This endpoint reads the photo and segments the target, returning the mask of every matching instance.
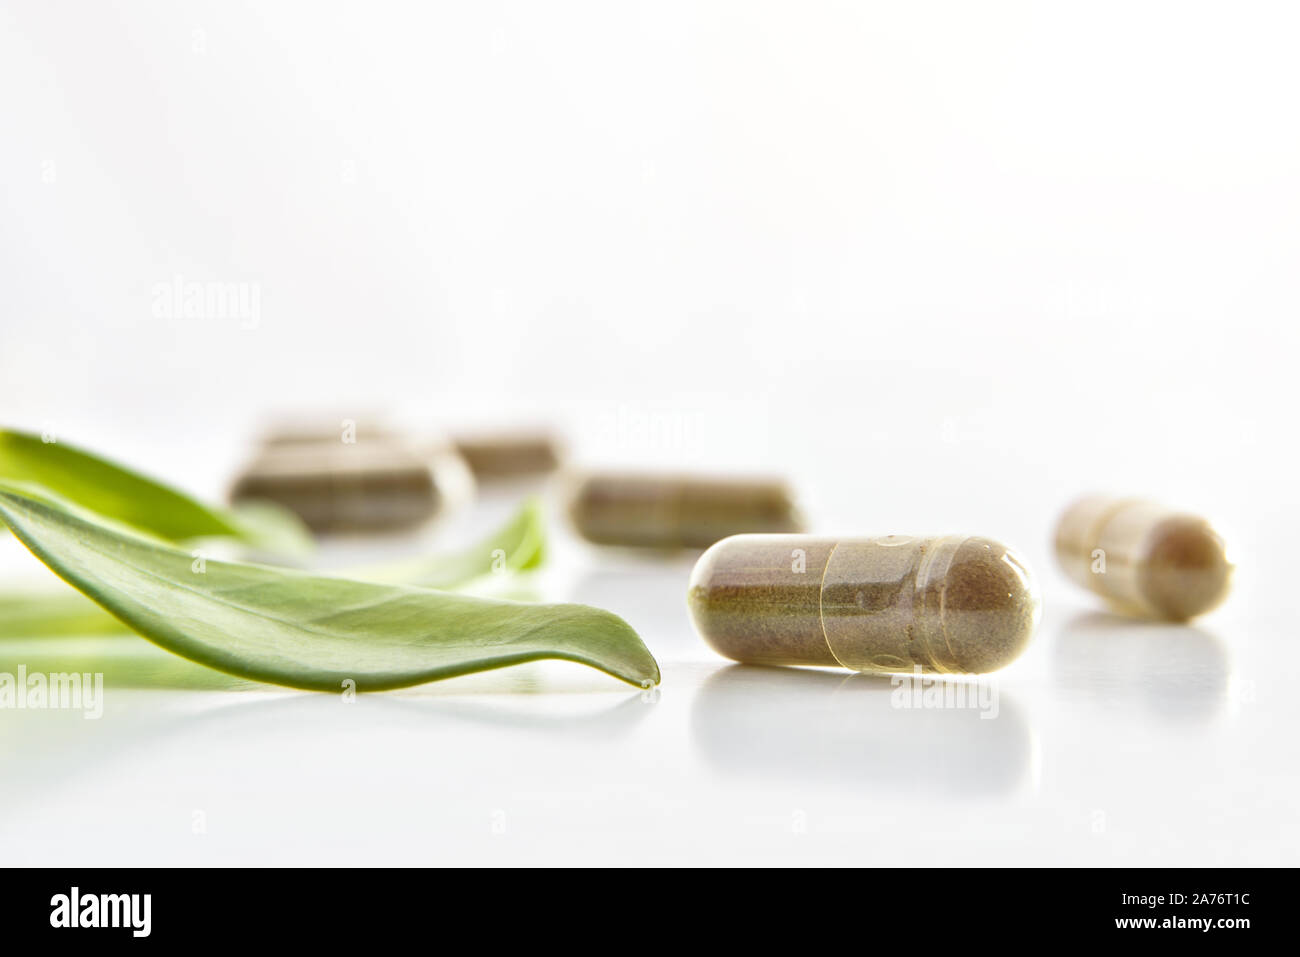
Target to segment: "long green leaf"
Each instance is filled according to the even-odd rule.
[[[268,548],[300,550],[311,540],[295,517],[281,509],[259,505],[257,510],[239,514],[203,504],[180,491],[92,453],[60,441],[47,441],[40,436],[12,430],[0,430],[0,479],[38,485],[75,504],[104,517],[165,540],[174,542],[213,537],[231,537]]]
[[[234,504],[225,514],[241,530],[240,538],[258,551],[280,556],[295,557],[309,555],[316,547],[311,531],[294,512],[277,503],[263,500],[245,500]]]
[[[367,580],[417,585],[428,588],[451,589],[484,575],[533,569],[543,564],[545,557],[545,526],[540,503],[537,499],[528,499],[508,522],[486,538],[462,550],[443,555],[430,556],[382,565],[375,565],[349,570],[348,576]]]
[[[488,537],[459,551],[397,563],[359,568],[344,573],[344,577],[451,591],[492,573],[531,570],[543,563],[545,549],[545,528],[539,501],[530,498],[508,522]],[[35,637],[99,634],[129,634],[130,630],[124,623],[78,592],[67,589],[45,593],[0,593],[0,638]]]
[[[181,656],[231,674],[305,689],[337,691],[352,680],[359,691],[396,688],[548,657],[582,662],[635,685],[658,683],[658,666],[632,627],[612,613],[581,605],[535,605],[479,598],[413,587],[334,578],[249,564],[197,560],[185,551],[111,528],[66,508],[30,486],[0,481],[0,515],[18,538],[59,576],[118,617],[139,634]]]

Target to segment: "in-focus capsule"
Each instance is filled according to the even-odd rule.
[[[577,531],[587,540],[597,544],[667,549],[706,548],[724,537],[742,532],[767,533],[800,531],[804,525],[787,484],[776,479],[603,473],[585,475],[577,481],[569,500],[569,515]]]
[[[717,652],[740,662],[773,665],[840,665],[860,672],[893,672],[984,673],[1004,667],[1024,650],[1036,626],[1041,608],[1036,585],[1026,565],[1009,548],[987,538],[960,536],[924,539],[895,536],[870,539],[843,539],[790,535],[738,535],[718,542],[699,559],[691,579],[687,600],[698,631]]]
[[[1232,570],[1222,539],[1204,519],[1143,500],[1091,497],[1076,502],[1063,513],[1056,530],[1055,548],[1060,567],[1076,582],[1108,600],[1117,610],[1136,615],[1182,622],[1219,606],[1229,592]]]

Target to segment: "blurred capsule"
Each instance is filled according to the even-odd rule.
[[[471,493],[474,481],[463,461],[450,449],[419,456],[403,442],[389,435],[369,435],[364,441],[344,442],[337,436],[316,439],[281,434],[269,437],[256,457],[236,480],[230,495],[231,501],[268,500],[294,511],[315,533],[400,531],[418,527]]]
[[[603,473],[580,477],[570,497],[569,514],[576,529],[585,539],[596,544],[670,549],[704,548],[729,535],[744,532],[795,532],[804,526],[786,483],[772,479]]]
[[[556,470],[561,460],[561,445],[554,436],[544,431],[517,431],[510,432],[463,435],[454,438],[453,445],[466,462],[476,479],[483,483],[546,475]]]
[[[1077,583],[1108,600],[1117,610],[1144,617],[1184,621],[1215,608],[1227,597],[1233,569],[1221,538],[1204,519],[1141,500],[1092,496],[1079,501],[1065,511],[1056,528],[1055,549],[1060,567]]]

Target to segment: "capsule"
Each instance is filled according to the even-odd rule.
[[[1108,600],[1115,609],[1130,615],[1183,622],[1218,606],[1228,595],[1233,570],[1222,539],[1204,519],[1143,500],[1093,496],[1078,501],[1064,512],[1056,528],[1055,549],[1060,566],[1072,580]]]
[[[1023,561],[1004,545],[982,537],[915,538],[903,536],[843,539],[790,535],[738,535],[718,542],[698,560],[689,587],[688,602],[697,630],[717,652],[738,661],[752,664],[841,666],[861,672],[987,673],[1006,666],[1024,650],[1039,620],[1040,603],[1034,579]]]
[[[743,532],[766,533],[801,531],[803,524],[787,484],[777,479],[603,473],[580,477],[570,496],[569,515],[576,530],[587,540],[596,544],[668,549],[706,548],[727,536]]]
[[[265,443],[258,455],[237,479],[230,493],[231,501],[268,500],[292,510],[316,533],[387,532],[419,527],[468,493],[473,482],[464,463],[454,453],[445,451],[423,456],[414,454],[403,442],[377,437],[353,444],[331,441],[288,440],[283,438]]]
[[[483,483],[546,475],[556,470],[561,460],[560,444],[554,436],[544,431],[518,431],[487,434],[461,435],[454,438],[453,444],[479,482]]]

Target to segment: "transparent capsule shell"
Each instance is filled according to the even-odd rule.
[[[901,536],[841,539],[798,535],[737,535],[716,543],[698,561],[688,590],[688,603],[698,631],[717,652],[740,662],[774,665],[838,665],[861,672],[987,673],[1006,666],[1024,650],[1037,626],[1041,605],[1036,583],[1025,563],[1010,549],[991,539],[967,536],[920,538]]]
[[[1234,569],[1222,539],[1205,519],[1144,500],[1093,496],[1078,500],[1064,512],[1057,526],[1054,545],[1059,566],[1073,581],[1107,600],[1114,609],[1129,615],[1182,622],[1214,609],[1227,598]]]

